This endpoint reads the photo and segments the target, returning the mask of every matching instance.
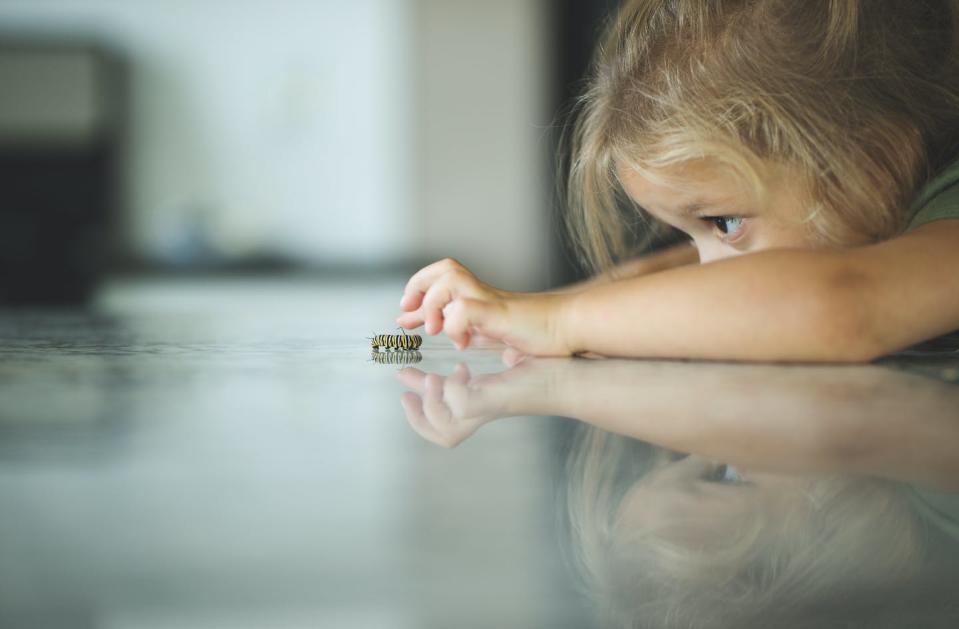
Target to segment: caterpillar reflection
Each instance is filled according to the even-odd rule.
[[[422,337],[418,335],[409,335],[404,332],[402,335],[392,334],[383,334],[377,335],[371,338],[371,346],[375,352],[382,348],[386,350],[396,350],[411,351],[416,350],[422,345]]]
[[[401,365],[414,364],[419,363],[422,359],[422,354],[417,350],[399,351],[381,352],[374,350],[369,354],[372,361],[379,364]]]

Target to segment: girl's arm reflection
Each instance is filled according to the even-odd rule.
[[[848,367],[806,367],[574,360],[530,359],[504,372],[473,377],[462,364],[448,378],[407,367],[398,377],[417,394],[405,393],[402,402],[411,426],[424,438],[447,447],[455,446],[489,421],[510,416],[539,415],[572,417],[607,431],[646,441],[676,451],[687,452],[758,471],[823,473],[842,472],[867,474],[948,489],[959,487],[959,386],[878,366]]]
[[[861,626],[952,626],[956,597],[957,538],[930,514],[932,496],[896,480],[953,488],[959,478],[959,387],[879,367],[791,367],[604,361],[532,360],[503,373],[473,377],[462,365],[447,378],[407,368],[399,377],[419,394],[404,393],[403,404],[412,427],[427,439],[448,446],[456,445],[490,420],[520,415],[561,415],[583,420],[567,458],[563,510],[571,559],[604,620],[602,626],[642,627]]]

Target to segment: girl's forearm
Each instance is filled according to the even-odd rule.
[[[752,254],[701,265],[683,267],[633,279],[594,286],[570,296],[563,305],[559,325],[574,350],[612,356],[643,357],[674,357],[729,360],[843,362],[871,360],[878,352],[864,313],[867,284],[842,252],[776,250]]]

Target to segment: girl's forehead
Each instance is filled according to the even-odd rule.
[[[625,191],[636,201],[642,200],[651,205],[668,205],[667,209],[703,204],[747,204],[758,209],[772,203],[780,207],[783,203],[803,205],[808,196],[804,191],[804,178],[795,168],[775,163],[764,163],[756,165],[752,173],[748,176],[717,160],[707,159],[691,160],[660,168],[643,168],[628,162],[617,163],[617,176]]]
[[[709,186],[723,185],[728,186],[736,185],[746,187],[747,178],[727,164],[712,158],[692,159],[660,167],[646,167],[630,161],[618,161],[616,165],[618,176],[627,178],[633,181],[640,179],[644,182],[666,188],[671,188],[681,191]],[[779,169],[774,165],[759,164],[755,167],[753,175],[757,178],[764,179],[774,176]]]
[[[618,176],[626,192],[636,200],[642,199],[650,204],[689,205],[708,202],[713,203],[731,199],[741,200],[754,197],[755,191],[740,177],[736,176],[727,168],[719,167],[704,160],[698,163],[689,163],[653,170],[643,169],[642,171],[629,166],[618,167]]]

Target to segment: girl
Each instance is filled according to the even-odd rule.
[[[477,336],[492,337],[523,353],[560,356],[573,354],[776,361],[862,362],[959,328],[959,140],[959,6],[949,0],[626,0],[597,53],[590,85],[582,99],[573,137],[568,182],[569,222],[582,259],[599,273],[592,281],[557,292],[539,294],[511,293],[486,285],[453,259],[443,260],[416,272],[405,287],[398,324],[408,329],[424,325],[428,334],[443,332],[462,350]],[[637,216],[652,227],[671,226],[689,234],[689,244],[625,263]]]

